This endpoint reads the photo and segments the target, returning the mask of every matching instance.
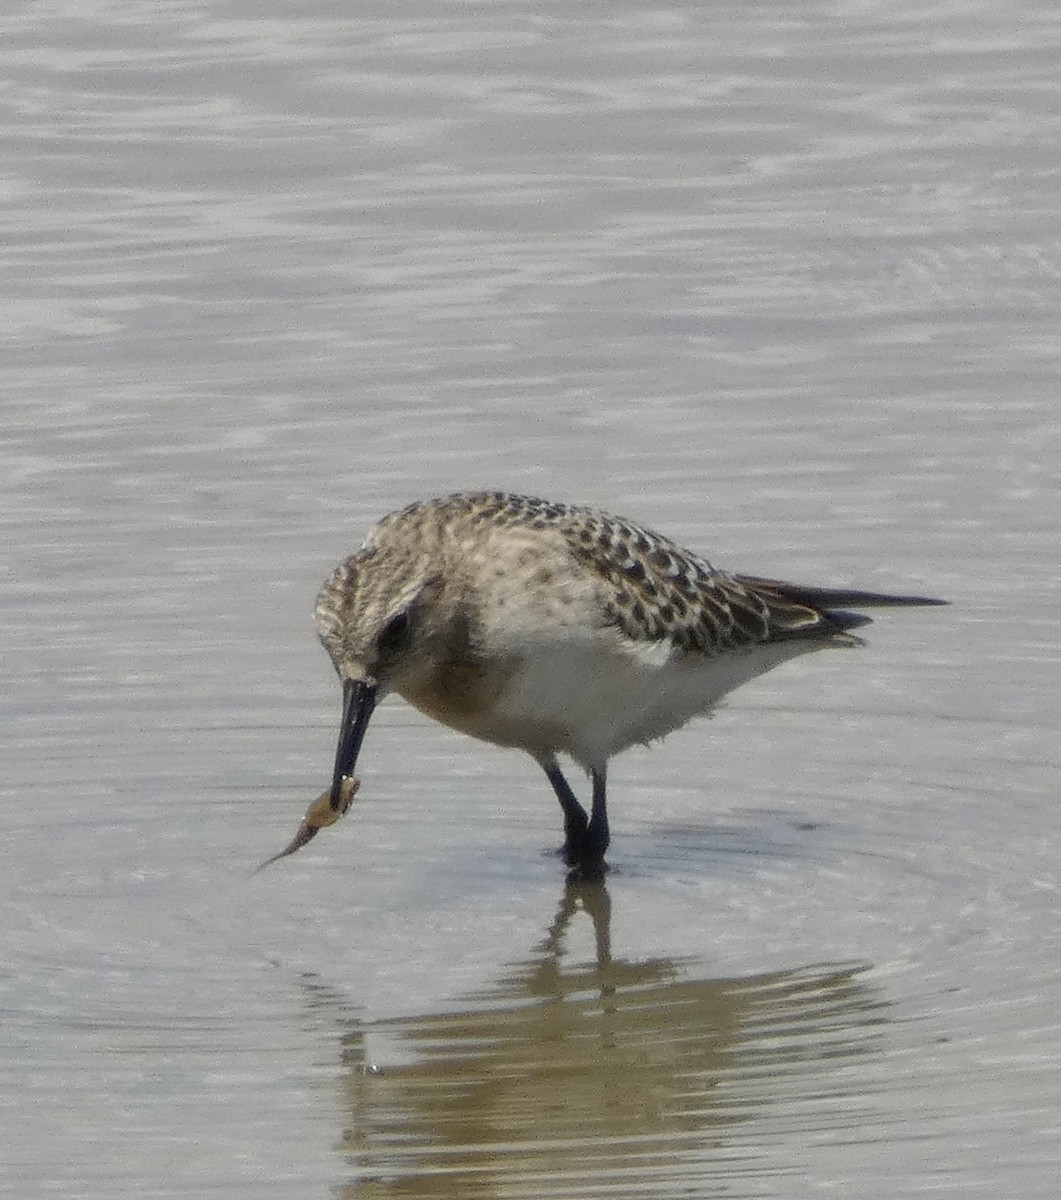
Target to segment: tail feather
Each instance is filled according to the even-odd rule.
[[[848,631],[872,623],[872,618],[864,614],[843,610],[826,609],[821,611],[822,618],[839,631]]]

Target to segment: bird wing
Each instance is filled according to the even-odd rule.
[[[605,624],[616,626],[625,636],[638,641],[669,641],[682,650],[710,655],[757,644],[797,638],[829,638],[866,619],[844,614],[850,621],[839,620],[796,597],[786,595],[774,581],[746,580],[722,571],[668,539],[617,517],[597,520],[593,511],[573,514],[564,531],[572,552],[588,572],[600,578],[599,595]]]

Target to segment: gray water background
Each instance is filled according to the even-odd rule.
[[[0,523],[0,699],[5,767],[0,796],[0,1192],[14,1197],[395,1196],[1055,1197],[1061,1162],[1058,747],[1061,283],[1061,20],[1047,3],[796,3],[780,5],[62,3],[9,5],[0,15]],[[612,764],[613,870],[603,897],[564,893],[556,805],[530,760],[452,735],[396,702],[378,712],[362,759],[363,792],[349,818],[294,858],[249,881],[247,871],[283,844],[329,775],[338,715],[337,685],[308,620],[318,583],[381,513],[417,497],[476,485],[601,504],[663,530],[727,567],[814,582],[939,593],[955,607],[880,614],[865,650],[792,664],[736,694],[720,714]]]

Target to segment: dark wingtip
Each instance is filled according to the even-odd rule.
[[[924,606],[944,606],[950,603],[946,600],[922,596],[898,595],[853,589],[813,587],[760,577],[739,575],[737,581],[755,590],[764,590],[780,595],[789,601],[822,611],[857,609],[864,607]]]
[[[895,596],[887,594],[864,593],[862,598],[853,601],[866,606],[878,606],[882,607],[897,606],[947,606],[952,602],[944,599],[919,596]],[[852,593],[853,596],[858,597],[859,593]]]

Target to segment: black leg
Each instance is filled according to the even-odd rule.
[[[590,770],[592,785],[592,809],[589,817],[575,796],[554,758],[541,763],[564,812],[565,824],[565,841],[562,851],[565,863],[572,868],[568,882],[589,881],[600,881],[606,868],[604,856],[610,841],[606,802],[606,766]]]
[[[609,831],[606,804],[606,774],[604,767],[590,770],[593,794],[591,815],[585,830],[566,856],[566,860],[572,868],[568,876],[568,883],[602,884],[607,866],[603,858],[609,844]]]
[[[580,858],[582,845],[585,840],[588,823],[587,813],[575,796],[555,759],[542,761],[542,766],[551,784],[563,810],[564,816],[565,842],[563,849],[564,860],[570,865],[574,865]]]
[[[586,830],[584,860],[598,864],[603,863],[604,855],[609,845],[610,838],[607,811],[606,786],[606,767],[591,770],[592,788],[592,807],[590,819]]]

